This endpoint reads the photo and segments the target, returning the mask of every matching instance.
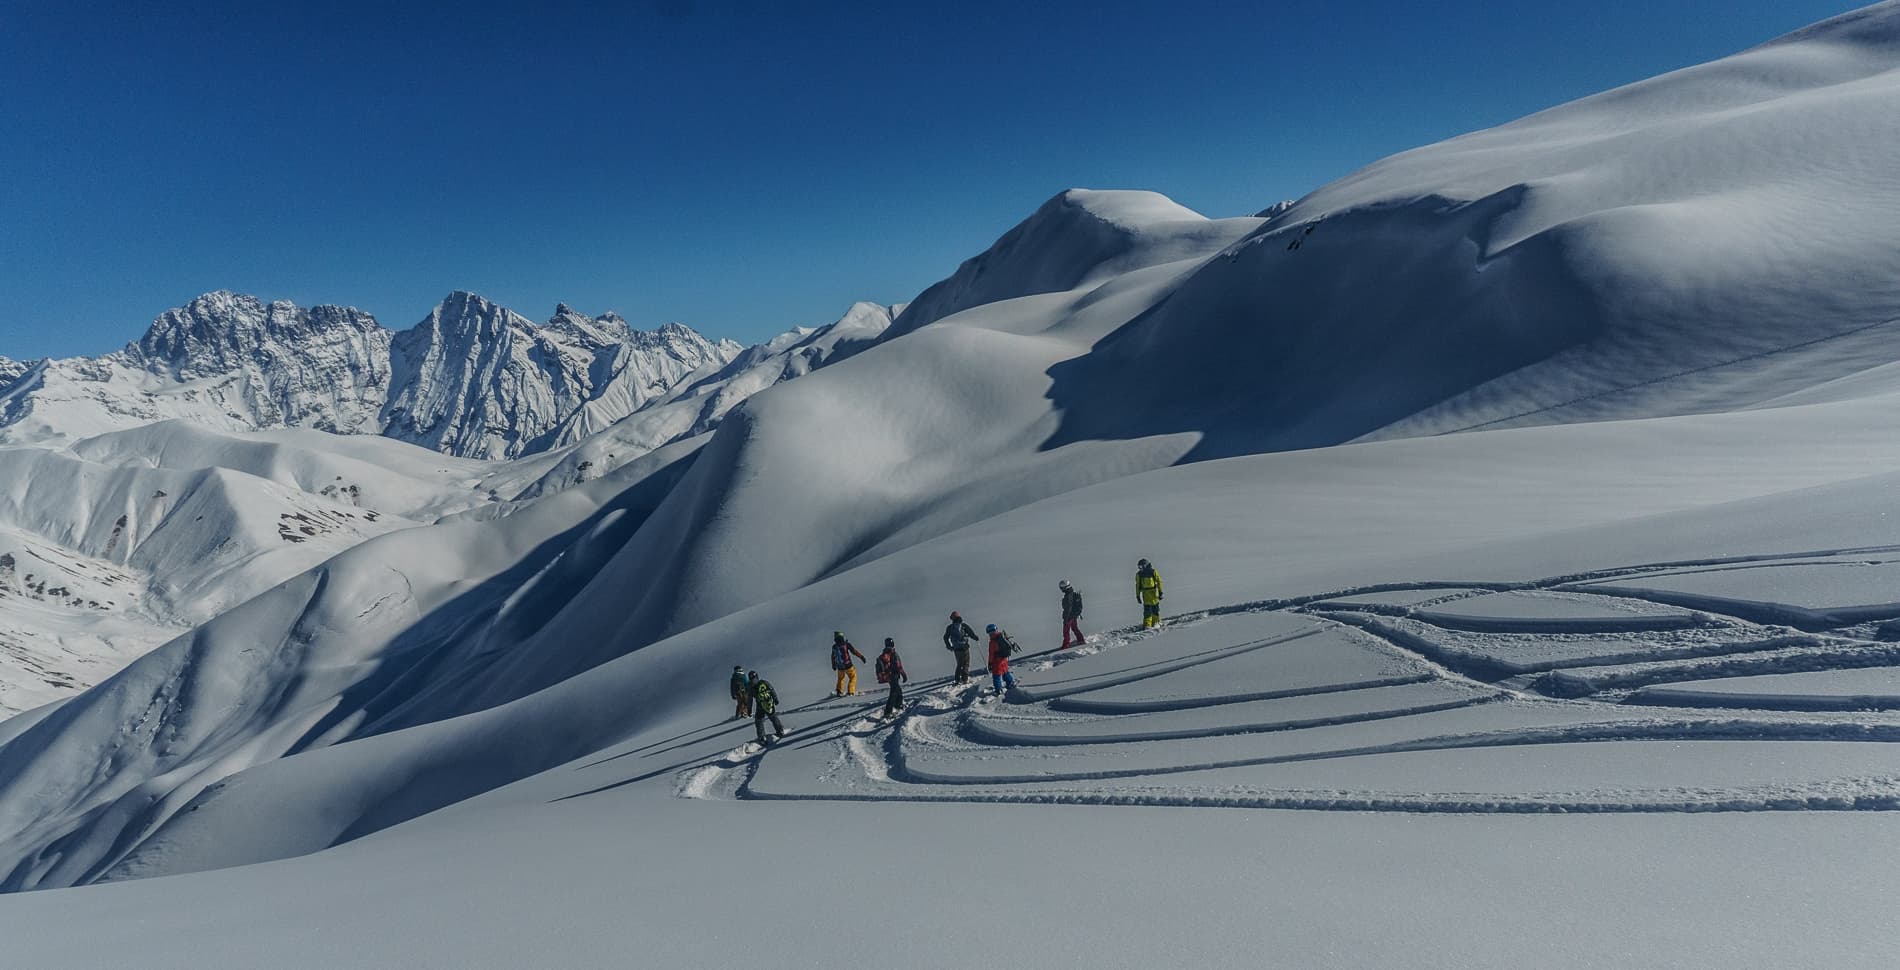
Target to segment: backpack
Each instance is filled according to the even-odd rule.
[[[999,629],[997,635],[997,652],[999,657],[1006,659],[1020,652],[1020,648],[1007,632]]]
[[[842,670],[852,666],[849,653],[850,645],[847,640],[832,644],[832,669],[837,670]]]
[[[759,710],[770,713],[775,709],[776,701],[775,692],[767,680],[761,679],[752,685],[752,693],[759,705]]]
[[[971,641],[975,639],[975,632],[963,621],[957,621],[947,627],[945,637],[945,648],[953,651],[966,650],[971,646]]]
[[[886,652],[880,654],[875,665],[876,681],[881,684],[888,683],[892,673],[892,654]]]

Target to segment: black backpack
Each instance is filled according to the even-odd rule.
[[[998,640],[998,653],[1000,657],[1006,659],[1021,652],[1020,648],[1007,632],[999,629],[997,634]]]

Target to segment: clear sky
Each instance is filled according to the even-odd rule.
[[[1071,186],[1154,189],[1209,215],[1242,215],[1305,192],[1385,155],[1758,43],[1853,5],[1815,0],[1566,0],[1090,3],[837,3],[662,0],[657,3],[107,3],[0,0],[0,354],[21,358],[103,352],[138,336],[154,315],[212,288],[368,309],[390,328],[410,327],[451,289],[470,289],[541,320],[562,300],[592,314],[615,309],[640,327],[677,319],[712,335],[751,341],[794,325],[829,323],[855,299],[901,302],[952,270],[1056,192]]]

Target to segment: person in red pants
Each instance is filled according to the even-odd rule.
[[[1066,580],[1061,580],[1062,601],[1063,636],[1061,648],[1066,649],[1074,645],[1081,645],[1087,641],[1079,628],[1079,619],[1082,614],[1083,604],[1081,594]]]

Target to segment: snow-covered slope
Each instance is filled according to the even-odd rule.
[[[1071,189],[1052,198],[983,253],[964,262],[952,276],[928,288],[905,308],[888,335],[892,339],[965,309],[1028,295],[1066,291],[1140,268],[1205,253],[1210,243],[1224,244],[1243,229],[1257,224],[1242,220],[1211,221],[1155,192]]]
[[[398,512],[419,488],[408,481],[401,495],[387,485],[397,477],[375,465],[361,480],[373,483],[368,494],[340,475],[321,486],[305,487],[212,464],[146,464],[119,452],[125,442],[95,440],[73,454],[34,448],[0,448],[0,712],[12,714],[60,698],[106,677],[135,656],[372,536],[415,523]],[[214,437],[212,433],[172,425],[173,437]],[[381,497],[398,500],[382,510],[359,502]]]
[[[751,922],[789,963],[888,960],[886,935],[838,933],[836,899],[873,896],[921,965],[968,965],[971,930],[943,928],[941,887],[1025,886],[1045,912],[1112,931],[1056,935],[1048,919],[985,921],[993,942],[1035,962],[1142,966],[1233,962],[1271,953],[1293,965],[1881,964],[1900,940],[1868,900],[1900,886],[1865,846],[1894,835],[1900,723],[1888,709],[1892,640],[1900,449],[1892,433],[1894,351],[1883,348],[1900,183],[1876,163],[1900,114],[1900,3],[1886,3],[1759,49],[1383,162],[1262,219],[1206,220],[1143,193],[1065,193],[891,320],[873,307],[798,381],[772,383],[806,334],[735,362],[722,387],[767,384],[702,435],[691,384],[648,410],[658,451],[495,516],[474,513],[368,540],[218,616],[59,707],[0,723],[0,863],[7,888],[48,888],[318,855],[178,881],[48,895],[0,912],[11,940],[44,963],[136,952],[148,965],[202,963],[205,949],[116,936],[73,945],[71,928],[181,915],[180,895],[243,903],[285,886],[308,911],[405,934],[358,961],[468,964],[595,963],[635,950],[657,963],[723,963],[705,942],[731,929],[733,871],[798,872],[801,889]],[[1011,695],[986,701],[947,686],[935,638],[949,609],[1008,626],[1030,647]],[[890,724],[856,701],[830,699],[826,643],[835,628],[866,644],[895,636],[912,668],[917,705]],[[764,671],[785,699],[789,744],[750,751],[721,688],[733,663]],[[1135,633],[1129,564],[1145,554],[1167,575],[1171,622],[1156,636]],[[1087,650],[1051,654],[1057,578],[1089,593]],[[265,916],[280,964],[336,961],[292,942],[319,920]],[[213,947],[227,961],[260,960],[248,938]],[[1806,216],[1801,246],[1785,233],[1791,197]],[[838,848],[857,832],[879,832],[876,853]],[[1608,953],[1599,928],[1614,924],[1629,947]]]
[[[176,417],[224,430],[307,428],[350,434],[383,434],[461,457],[508,458],[570,442],[553,433],[586,414],[587,428],[599,428],[632,412],[686,378],[722,365],[743,349],[729,341],[713,343],[686,327],[672,323],[652,332],[633,330],[615,314],[590,319],[563,305],[542,327],[469,293],[454,292],[419,325],[394,336],[361,310],[330,306],[305,309],[220,291],[161,315],[139,341],[104,357],[45,361],[28,371],[10,362],[0,370],[0,443],[56,444]]]

